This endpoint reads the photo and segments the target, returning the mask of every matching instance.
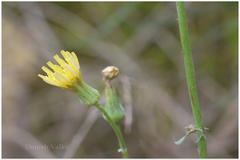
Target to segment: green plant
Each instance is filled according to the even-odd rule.
[[[46,76],[39,74],[38,76],[43,79],[47,83],[59,87],[63,88],[72,92],[79,98],[84,105],[89,106],[95,106],[102,112],[103,116],[109,123],[113,129],[118,139],[120,147],[118,151],[122,153],[124,158],[128,158],[128,154],[127,149],[122,133],[118,124],[119,121],[123,119],[125,115],[124,111],[118,102],[116,94],[111,86],[110,81],[119,75],[119,71],[117,67],[111,66],[106,68],[102,72],[106,86],[105,92],[106,102],[106,106],[105,108],[100,105],[98,101],[99,101],[100,95],[98,91],[83,81],[79,63],[77,57],[74,52],[60,51],[64,59],[61,58],[57,55],[54,56],[54,58],[60,65],[53,64],[51,61],[47,62],[48,68],[44,66],[41,68],[48,74]],[[51,68],[52,70],[48,69]]]

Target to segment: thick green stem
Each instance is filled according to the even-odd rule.
[[[180,33],[181,41],[184,55],[184,59],[186,74],[187,81],[189,94],[192,108],[193,115],[196,127],[197,127],[203,130],[203,125],[202,120],[199,103],[198,96],[195,79],[194,73],[194,69],[190,44],[187,26],[185,11],[184,4],[183,2],[176,2],[177,6],[178,18]],[[207,158],[207,154],[206,139],[202,136],[198,142],[198,150],[200,158]]]
[[[126,145],[121,131],[118,124],[117,124],[113,121],[105,110],[100,104],[96,104],[96,107],[103,113],[105,117],[112,127],[118,139],[121,150],[122,153],[124,158],[128,158],[128,154]]]

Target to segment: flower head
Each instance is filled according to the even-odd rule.
[[[61,53],[64,58],[64,60],[61,58],[56,54],[54,57],[54,58],[58,63],[60,65],[54,64],[50,61],[47,62],[48,68],[44,66],[42,68],[43,71],[46,72],[47,76],[46,76],[39,74],[37,75],[40,77],[47,83],[49,84],[71,90],[75,84],[82,80],[80,67],[76,54],[73,52],[63,51],[62,49]],[[51,68],[52,70],[48,69]]]
[[[93,105],[97,103],[100,97],[100,95],[98,91],[90,86],[86,83],[83,80],[81,74],[80,66],[77,57],[74,52],[69,53],[71,52],[61,50],[61,53],[64,59],[60,58],[57,54],[53,58],[57,61],[59,65],[53,63],[49,61],[48,60],[47,65],[50,67],[48,68],[44,66],[43,65],[42,70],[47,74],[46,76],[39,74],[37,75],[40,77],[47,83],[55,86],[70,90],[71,91],[76,94],[79,98],[85,105],[89,106]]]

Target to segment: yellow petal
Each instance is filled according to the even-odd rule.
[[[72,72],[65,68],[63,68],[59,66],[54,64],[50,61],[46,63],[48,64],[47,65],[51,68],[56,72],[59,72],[65,76],[68,80],[72,80],[76,79],[74,74]]]
[[[48,67],[43,66],[42,69],[43,71],[47,73],[48,76],[52,75],[54,73],[52,71],[47,68]]]
[[[82,78],[80,76],[80,74],[76,73],[70,66],[66,64],[64,67],[65,67],[65,69],[70,71],[74,76],[74,77],[78,78]]]
[[[73,69],[75,73],[79,74],[79,72],[77,68],[77,65],[73,63],[75,63],[75,62],[73,58],[71,58],[72,56],[68,51],[66,52],[62,50],[61,53],[64,58],[67,62],[68,64],[71,68],[72,69]]]
[[[39,77],[43,79],[43,81],[44,81],[49,84],[56,86],[59,86],[57,83],[53,82],[46,76],[39,74],[38,75]]]
[[[61,82],[59,83],[63,86],[65,86],[73,84],[69,81],[62,75],[58,72],[57,71],[54,75],[55,79],[59,82]]]
[[[60,66],[64,68],[64,65],[67,64],[67,63],[56,54],[54,57],[54,58],[60,65]]]
[[[64,72],[63,68],[59,66],[54,64],[50,61],[48,61],[47,64],[54,72],[58,71],[62,73],[64,73]]]
[[[71,52],[72,55],[77,66],[77,69],[80,70],[80,67],[78,59],[75,53],[73,52]]]

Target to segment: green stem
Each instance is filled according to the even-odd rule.
[[[128,158],[128,154],[126,145],[121,131],[118,124],[117,124],[113,121],[105,110],[101,105],[97,103],[96,106],[99,110],[103,113],[107,120],[110,124],[112,127],[118,139],[121,150],[122,153],[124,158]]]
[[[200,109],[196,85],[194,73],[194,69],[190,44],[187,26],[185,11],[183,2],[176,2],[178,15],[178,19],[180,32],[181,41],[184,55],[184,59],[186,74],[187,81],[189,94],[192,108],[193,115],[196,127],[197,127],[203,130],[203,126]],[[207,154],[206,139],[202,136],[198,142],[198,150],[200,158],[207,158]]]

